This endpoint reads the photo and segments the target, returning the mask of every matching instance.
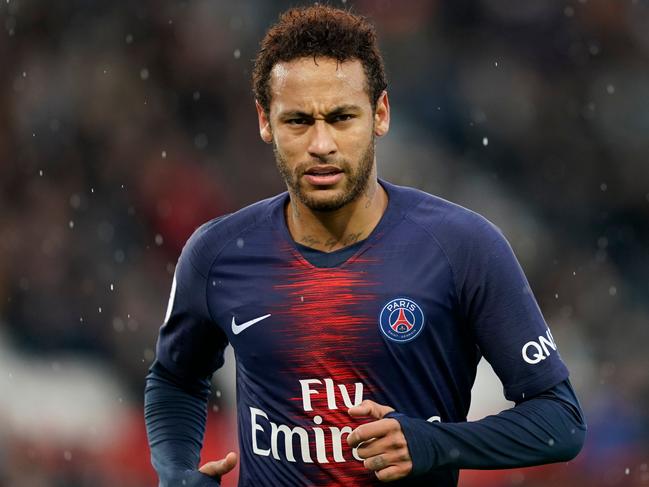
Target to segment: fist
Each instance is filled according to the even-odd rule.
[[[361,404],[349,409],[350,416],[357,418],[370,418],[374,420],[359,426],[348,435],[347,442],[353,448],[357,448],[358,456],[364,459],[363,464],[369,470],[373,471],[379,480],[385,482],[393,481],[407,476],[412,470],[412,462],[405,437],[397,420],[392,418],[383,418],[387,414],[395,410],[391,407],[379,404],[370,400],[364,400]]]

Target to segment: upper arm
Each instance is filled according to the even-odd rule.
[[[228,343],[225,334],[212,319],[207,306],[207,269],[201,269],[194,263],[201,261],[195,258],[196,246],[191,238],[183,250],[175,270],[171,293],[164,323],[160,330],[156,348],[157,360],[166,368],[179,377],[196,378],[210,377],[215,370],[222,366],[224,350]]]
[[[481,351],[503,383],[506,398],[516,401],[533,396],[553,386],[567,378],[568,372],[559,355],[556,345],[522,269],[506,239],[496,227],[481,217],[475,215],[470,218],[471,234],[449,252],[456,282],[459,305],[463,317],[470,328]]]

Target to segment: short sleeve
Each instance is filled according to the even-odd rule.
[[[455,274],[459,303],[462,314],[473,334],[482,354],[491,365],[503,384],[506,398],[513,401],[519,401],[533,396],[555,385],[568,377],[568,371],[559,355],[557,347],[522,269],[518,262],[510,245],[497,227],[478,215],[472,214],[468,227],[472,230],[451,249],[451,263]]]
[[[223,353],[228,342],[224,333],[211,318],[207,305],[207,282],[208,268],[201,272],[195,263],[199,261],[196,251],[195,240],[193,236],[184,247],[174,274],[170,296],[164,323],[160,330],[156,350],[157,360],[166,368],[181,378],[210,378],[214,371],[223,365]]]

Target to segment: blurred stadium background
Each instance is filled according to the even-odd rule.
[[[143,378],[153,357],[154,341],[165,312],[174,264],[186,237],[202,222],[283,190],[270,149],[259,140],[249,79],[251,63],[264,30],[282,10],[299,2],[190,0],[141,2],[0,0],[0,487],[152,486],[157,483],[149,462],[142,415]],[[378,144],[380,175],[393,182],[415,186],[480,211],[504,230],[525,269],[580,394],[590,427],[587,445],[576,461],[540,468],[495,472],[463,472],[461,486],[649,486],[649,3],[643,0],[455,0],[352,0],[330,2],[370,16],[377,25],[388,68],[393,116],[392,132]],[[216,373],[204,458],[213,459],[236,444],[233,414],[232,366]],[[506,408],[498,380],[483,366],[476,387],[472,419]],[[223,485],[235,486],[236,475],[229,475]]]

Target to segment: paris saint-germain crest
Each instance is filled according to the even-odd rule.
[[[420,333],[424,326],[425,321],[423,311],[413,300],[403,297],[393,299],[386,303],[381,312],[379,318],[379,326],[383,334],[390,340],[401,343],[411,341]]]

